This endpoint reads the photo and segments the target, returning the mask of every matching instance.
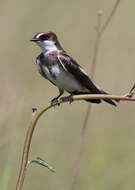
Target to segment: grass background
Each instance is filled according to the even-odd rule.
[[[35,57],[39,54],[41,50],[29,41],[36,32],[43,31],[47,31],[51,30],[57,33],[62,44],[69,54],[71,55],[90,73],[96,34],[95,29],[97,18],[96,14],[98,9],[103,9],[104,13],[102,18],[103,22],[109,14],[115,2],[114,0],[106,1],[108,0],[87,0],[83,1],[79,0],[72,1],[62,0],[51,1],[45,0],[33,1],[19,0],[5,1],[1,0],[0,5],[1,38],[0,49],[1,66],[0,73],[0,156],[0,190],[14,189],[19,167],[24,139],[28,124],[31,117],[31,107],[39,107],[48,103],[48,101],[58,93],[57,89],[39,75],[35,63]],[[105,103],[98,105],[93,105],[92,112],[87,131],[83,153],[81,157],[80,170],[80,174],[77,182],[76,189],[108,190],[131,190],[135,188],[135,131],[134,102],[121,102],[117,108],[115,108]],[[29,168],[25,182],[24,189],[51,189],[66,190],[70,189],[71,180],[73,171],[73,162],[79,139],[81,129],[84,119],[86,113],[87,103],[82,101],[71,104],[65,104],[58,108],[48,111],[40,120],[36,129],[32,144],[31,157],[39,156],[43,158],[56,168],[56,173],[54,174],[43,168],[35,165]],[[134,9],[135,5],[135,1],[130,1],[122,0],[116,13],[102,37],[95,76],[95,80],[97,84],[107,91],[113,94],[123,94],[129,91],[134,82],[135,72],[135,29],[134,20],[135,14]]]

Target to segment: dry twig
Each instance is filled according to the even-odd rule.
[[[103,34],[105,30],[111,21],[115,13],[120,2],[120,0],[116,0],[116,2],[110,14],[102,26],[102,16],[103,12],[102,10],[98,10],[97,15],[98,17],[96,29],[96,38],[94,50],[94,54],[92,63],[91,72],[91,78],[95,77],[94,76],[97,62],[97,60],[99,49],[100,41]],[[83,147],[85,136],[86,131],[88,122],[90,115],[92,106],[90,105],[92,104],[88,104],[87,111],[86,109],[86,114],[83,125],[81,129],[81,131],[78,148],[76,153],[75,154],[74,168],[71,184],[71,190],[74,190],[76,183],[79,172],[80,161],[82,150],[83,152]]]
[[[53,107],[57,105],[52,105],[50,104],[38,110],[32,118],[32,119],[28,127],[28,128],[25,139],[23,150],[22,158],[20,166],[20,169],[16,186],[16,190],[22,190],[26,173],[27,169],[28,160],[29,156],[30,148],[32,140],[33,133],[37,123],[42,114]],[[88,99],[111,99],[125,101],[135,101],[135,98],[133,97],[123,96],[105,95],[100,95],[95,94],[91,95],[76,95],[72,97],[73,101],[76,101]],[[67,102],[71,101],[70,100],[66,99],[61,99],[60,104]]]

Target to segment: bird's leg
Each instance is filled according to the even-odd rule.
[[[64,91],[65,90],[59,89],[59,95],[51,100],[51,104],[54,105],[58,105],[59,106],[60,105],[59,98],[59,97],[63,95]]]
[[[70,96],[66,96],[61,98],[62,102],[69,101],[70,105],[73,101],[73,94],[68,95]]]

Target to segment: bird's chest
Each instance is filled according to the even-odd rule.
[[[48,79],[53,83],[60,88],[70,92],[74,91],[79,90],[82,88],[81,84],[75,79],[73,75],[63,68],[61,65],[57,64],[55,65],[54,65],[49,68],[44,68],[45,71],[47,76],[48,76]]]
[[[54,80],[55,76],[56,72],[57,74],[58,69],[58,67],[56,71],[56,69],[53,69],[53,65],[48,63],[48,59],[42,54],[38,56],[36,60],[36,64],[41,75],[51,81]]]
[[[58,86],[61,80],[62,81],[64,77],[64,72],[62,68],[57,64],[53,64],[51,65],[42,65],[40,68],[43,72],[47,79],[54,83],[54,84]]]
[[[44,62],[40,59],[42,58],[37,58],[36,63],[39,71],[41,75],[50,81],[54,83],[57,78],[60,74],[60,70],[59,66],[58,66],[54,64],[47,64],[44,60]]]
[[[81,86],[76,80],[73,76],[73,75],[69,73],[69,72],[64,69],[63,68],[61,65],[57,64],[48,65],[46,64],[41,64],[40,62],[38,63],[39,71],[42,75],[43,76],[55,85],[62,89],[69,91],[73,91],[78,90],[82,87]]]

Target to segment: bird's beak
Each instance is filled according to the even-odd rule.
[[[39,40],[35,38],[34,39],[33,37],[30,41],[35,42]]]

